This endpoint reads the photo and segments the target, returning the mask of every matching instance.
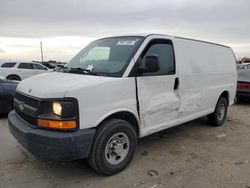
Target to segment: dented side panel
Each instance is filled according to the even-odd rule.
[[[236,81],[236,67],[234,55],[231,49],[226,47],[221,46],[212,44],[199,42],[190,40],[180,39],[176,38],[174,41],[176,57],[180,80],[180,110],[179,119],[191,115],[197,114],[201,112],[213,112],[216,104],[219,97],[223,91],[229,91],[229,103],[231,104],[234,99],[235,95]]]
[[[158,76],[138,77],[138,94],[139,98],[140,110],[141,121],[143,126],[148,128],[153,127],[168,121],[176,119],[178,115],[179,104],[180,105],[178,92],[174,91],[174,84],[176,76],[174,75],[166,75],[162,76]]]
[[[224,46],[203,42],[178,38],[174,37],[164,36],[163,38],[172,40],[175,52],[176,74],[172,75],[145,77],[138,78],[139,84],[139,96],[141,112],[142,136],[145,136],[173,126],[178,125],[203,116],[213,112],[219,97],[223,91],[227,91],[229,94],[229,104],[232,104],[236,93],[236,84],[237,76],[235,58],[233,51],[229,48]],[[179,78],[179,86],[177,90],[173,89],[175,78]],[[149,37],[152,41],[153,36]]]

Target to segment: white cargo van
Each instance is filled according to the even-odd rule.
[[[63,68],[57,72],[35,76],[24,80],[18,86],[14,102],[14,110],[9,115],[9,128],[14,137],[29,151],[39,157],[52,160],[72,160],[82,158],[88,158],[91,165],[95,170],[104,175],[111,175],[123,170],[130,162],[136,149],[137,139],[176,125],[207,115],[211,125],[219,126],[224,123],[229,105],[233,103],[235,97],[237,77],[236,64],[234,53],[230,47],[217,44],[172,36],[151,34],[151,35],[122,36],[99,39],[91,43],[81,51]]]

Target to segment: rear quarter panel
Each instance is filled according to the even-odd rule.
[[[197,114],[204,115],[213,112],[218,99],[221,94],[225,90],[229,92],[230,102],[232,104],[235,97],[236,89],[236,82],[237,78],[235,57],[232,50],[229,48],[217,45],[189,40],[180,39],[176,39],[174,42],[176,57],[177,71],[179,72],[180,80],[180,97],[181,101],[180,112],[180,117],[182,117],[197,113]]]

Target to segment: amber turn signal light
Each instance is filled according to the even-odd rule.
[[[76,121],[60,121],[50,120],[42,119],[38,119],[38,126],[46,128],[59,129],[72,129],[76,128]]]

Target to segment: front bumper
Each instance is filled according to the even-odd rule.
[[[40,158],[51,160],[60,161],[66,161],[79,159],[88,157],[94,138],[95,134],[95,129],[88,129],[80,130],[73,132],[62,132],[46,130],[31,127],[28,123],[24,121],[13,111],[9,113],[8,118],[9,127],[10,131],[15,138],[19,141],[21,145],[34,155]]]

